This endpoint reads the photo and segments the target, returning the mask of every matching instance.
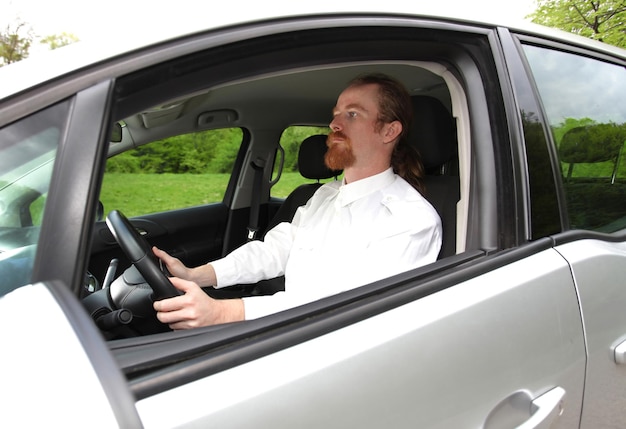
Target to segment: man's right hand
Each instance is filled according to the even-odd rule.
[[[158,320],[169,325],[172,330],[189,329],[217,324],[244,320],[244,305],[242,299],[233,299],[217,300],[208,296],[196,283],[173,277],[171,279],[173,285],[184,293],[184,295],[153,302],[153,306],[157,313]]]

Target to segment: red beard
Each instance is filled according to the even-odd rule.
[[[332,132],[328,135],[327,142],[328,149],[325,155],[325,165],[332,170],[342,170],[354,164],[355,158],[350,140],[343,133],[339,132]],[[333,138],[342,139],[337,141],[333,141]]]

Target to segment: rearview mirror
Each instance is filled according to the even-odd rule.
[[[119,122],[115,122],[112,127],[110,136],[110,140],[111,142],[118,143],[122,141],[122,126]]]

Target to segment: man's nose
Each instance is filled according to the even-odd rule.
[[[341,126],[338,121],[336,116],[331,122],[329,125],[332,131],[337,131],[341,130]]]

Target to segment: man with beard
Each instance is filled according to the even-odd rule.
[[[343,181],[330,182],[320,187],[304,207],[299,207],[291,223],[283,222],[268,232],[263,241],[251,241],[221,259],[195,268],[188,268],[179,260],[156,248],[154,254],[162,260],[173,275],[172,282],[185,295],[155,302],[154,306],[159,320],[174,329],[185,329],[227,322],[256,318],[373,282],[435,261],[441,246],[441,223],[437,212],[420,193],[423,169],[417,153],[406,143],[412,112],[409,94],[400,83],[385,75],[375,74],[355,78],[340,95],[334,108],[325,160],[328,168],[345,171]],[[206,295],[198,285],[221,287],[237,284],[252,283],[285,274],[285,291],[269,296],[216,300]]]

